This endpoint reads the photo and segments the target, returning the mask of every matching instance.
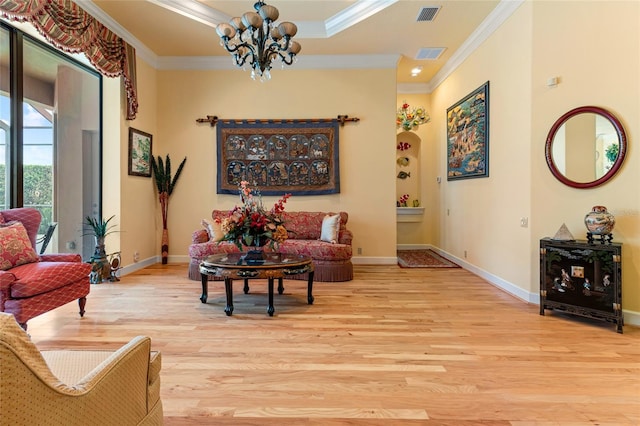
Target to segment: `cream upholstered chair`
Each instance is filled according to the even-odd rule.
[[[160,396],[160,385],[161,353],[150,351],[151,342],[148,337],[138,336],[116,351],[70,350],[39,351],[11,314],[0,313],[0,425],[93,425],[161,425],[163,421],[163,411]]]

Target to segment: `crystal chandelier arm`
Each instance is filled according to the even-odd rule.
[[[221,37],[223,43],[223,47],[231,54],[237,66],[243,66],[249,57],[250,55],[252,58],[249,64],[253,64],[255,56],[255,54],[253,50],[253,46],[245,42],[237,44],[231,43],[228,36]]]
[[[282,62],[286,64],[287,65],[292,65],[294,60],[295,55],[292,55],[290,52],[286,57],[283,53],[279,52],[278,55],[281,58]]]

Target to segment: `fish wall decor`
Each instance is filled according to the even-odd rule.
[[[403,166],[408,166],[410,161],[411,160],[407,157],[398,157],[397,162],[398,165]]]
[[[401,151],[408,150],[411,146],[412,145],[406,142],[399,142],[397,145],[397,149]]]

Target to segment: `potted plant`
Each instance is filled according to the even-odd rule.
[[[169,199],[175,187],[180,176],[186,161],[186,156],[181,162],[174,176],[171,175],[171,162],[168,153],[164,162],[160,156],[157,157],[151,156],[153,175],[157,190],[162,212],[163,230],[161,247],[162,255],[162,264],[167,264],[168,258],[168,227],[167,229]]]
[[[92,271],[90,277],[90,283],[98,283],[111,276],[111,266],[107,258],[105,247],[105,236],[117,231],[114,230],[115,225],[109,223],[114,219],[115,215],[107,219],[88,216],[85,219],[84,225],[86,232],[82,235],[93,235],[95,239],[95,250],[89,262],[92,264]]]

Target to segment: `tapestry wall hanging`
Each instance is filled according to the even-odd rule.
[[[447,180],[451,180],[489,176],[488,162],[489,142],[489,81],[452,106],[447,109]]]
[[[279,195],[286,193],[305,195],[340,193],[339,164],[339,119],[334,119],[318,120],[221,120],[217,122],[217,194],[237,194],[240,181],[245,180],[258,187],[263,195]]]

